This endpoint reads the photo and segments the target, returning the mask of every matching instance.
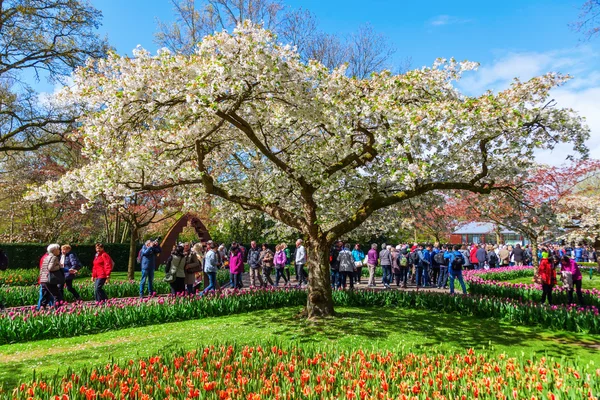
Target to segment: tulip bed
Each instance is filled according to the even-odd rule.
[[[119,398],[142,399],[164,398],[181,399],[320,399],[324,398],[367,399],[596,399],[600,391],[600,370],[592,365],[579,366],[570,360],[560,361],[545,358],[533,359],[509,357],[504,354],[494,356],[469,350],[461,353],[446,354],[433,351],[426,354],[413,354],[402,347],[392,352],[358,350],[349,352],[330,347],[303,348],[287,345],[242,346],[233,344],[207,347],[193,351],[168,354],[116,364],[110,363],[102,367],[78,372],[70,371],[65,375],[21,384],[5,397],[15,399],[112,399]]]
[[[286,306],[303,306],[306,302],[306,291],[293,289],[245,289],[241,290],[229,290],[210,294],[202,298],[183,296],[139,299],[135,298],[113,299],[99,305],[88,303],[64,304],[58,307],[36,311],[34,307],[15,309],[0,315],[0,344],[51,338],[68,337],[129,327],[188,320]],[[451,296],[446,294],[430,292],[380,291],[334,291],[334,303],[341,306],[376,306],[389,308],[396,307],[497,318],[521,325],[538,325],[553,329],[600,334],[600,320],[597,307],[580,308],[569,306],[549,306],[533,303],[524,303],[515,300],[473,296]]]
[[[4,271],[0,271],[0,286],[4,285],[9,286],[29,286],[38,284],[39,273],[40,273],[38,269],[9,269]],[[78,277],[91,277],[91,271],[86,267],[82,267],[78,273]]]
[[[541,285],[537,284],[530,284],[503,282],[507,280],[525,277],[529,276],[533,277],[534,268],[525,266],[519,267],[515,266],[488,270],[473,270],[464,272],[464,277],[469,287],[469,292],[474,295],[489,296],[503,298],[517,299],[523,301],[541,302],[542,294]],[[600,290],[595,289],[589,290],[582,290],[585,305],[588,306],[600,307]],[[553,291],[553,302],[556,304],[567,304],[568,300],[568,293],[567,289],[560,285],[556,285]]]

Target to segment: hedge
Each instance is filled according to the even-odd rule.
[[[9,269],[35,269],[39,268],[39,261],[41,257],[45,252],[48,244],[32,243],[2,243],[0,246],[7,255],[9,259]],[[114,271],[127,271],[129,256],[129,244],[104,244],[105,249],[114,261]],[[73,252],[77,255],[82,265],[91,268],[95,254],[95,244],[70,244]]]

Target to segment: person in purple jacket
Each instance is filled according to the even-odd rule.
[[[377,250],[378,245],[374,242],[367,254],[367,266],[369,271],[369,275],[368,286],[371,287],[375,287],[375,269],[378,264],[378,260],[379,256]]]
[[[578,303],[581,307],[583,304],[582,287],[582,275],[578,265],[575,261],[571,259],[567,256],[563,256],[560,260],[561,266],[561,271],[570,272],[572,276],[573,283],[573,287],[570,287],[568,291],[568,303],[571,304],[573,303],[573,295],[574,287],[576,292],[578,300]]]

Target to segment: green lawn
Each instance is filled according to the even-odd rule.
[[[587,271],[582,271],[583,276],[582,285],[582,289],[600,289],[600,276],[596,275],[590,281]],[[512,283],[517,283],[532,284],[533,282],[532,277],[524,277],[520,278],[517,278],[505,281]],[[557,283],[561,286],[561,281]]]
[[[46,375],[71,367],[77,369],[107,363],[112,359],[119,361],[182,349],[187,350],[214,343],[233,342],[258,345],[267,341],[293,342],[305,345],[320,344],[334,345],[347,350],[362,348],[393,349],[405,346],[415,352],[427,352],[436,347],[442,350],[463,351],[467,348],[484,349],[495,353],[505,352],[511,355],[529,355],[577,358],[583,363],[600,359],[600,336],[546,331],[540,328],[515,327],[492,320],[435,313],[422,310],[337,308],[339,316],[319,324],[307,324],[304,320],[295,318],[298,308],[284,308],[238,315],[120,330],[87,336],[0,346],[0,380],[8,388],[32,377],[32,371]]]

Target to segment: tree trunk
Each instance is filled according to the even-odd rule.
[[[333,316],[334,311],[330,276],[329,253],[329,244],[326,240],[310,239],[307,244],[307,264],[309,273],[308,298],[306,311],[308,319],[316,319]]]
[[[532,263],[535,268],[535,272],[537,275],[537,268],[539,267],[538,250],[538,242],[537,238],[531,237],[530,236],[532,255]]]
[[[137,248],[136,244],[137,236],[137,228],[132,225],[131,224],[130,237],[129,259],[128,266],[128,280],[134,280],[135,267],[137,260]]]

